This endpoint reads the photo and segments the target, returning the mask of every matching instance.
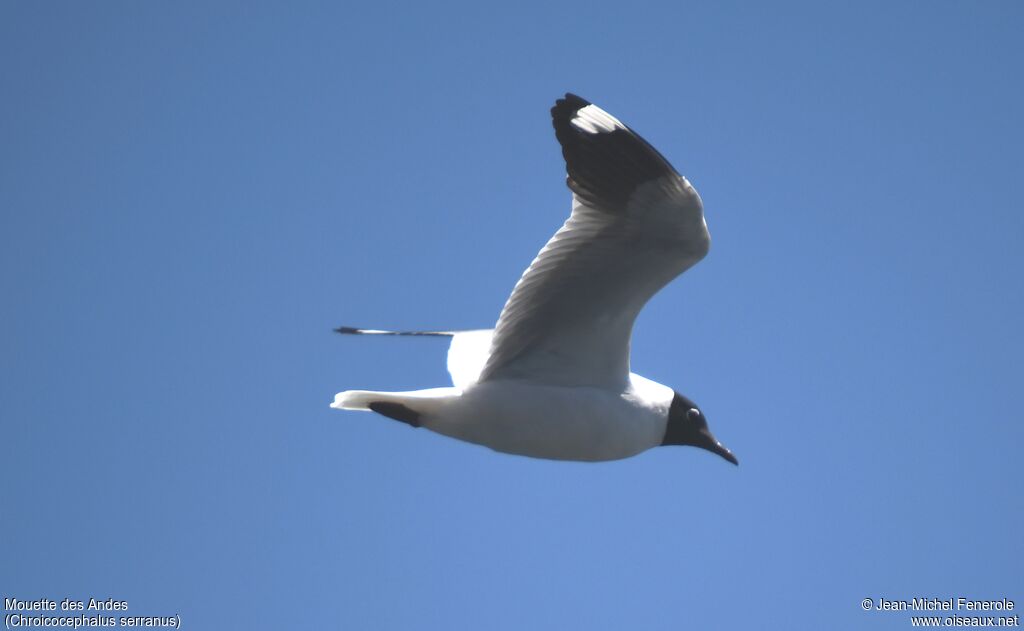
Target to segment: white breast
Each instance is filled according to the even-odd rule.
[[[436,432],[459,439],[487,446],[497,451],[541,458],[591,461],[612,460],[629,457],[660,444],[664,435],[668,412],[673,394],[671,389],[636,375],[631,375],[631,385],[623,392],[617,393],[600,388],[582,387],[572,388],[532,384],[515,380],[496,380],[474,385],[445,404],[444,409],[423,419],[423,425]]]

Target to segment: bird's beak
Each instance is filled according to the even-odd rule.
[[[730,450],[724,446],[705,428],[701,433],[706,440],[705,444],[699,446],[718,455],[735,465],[738,465],[738,460]]]
[[[716,443],[716,448],[711,451],[713,451],[728,461],[735,465],[738,465],[738,460],[735,456],[730,450],[719,443]]]

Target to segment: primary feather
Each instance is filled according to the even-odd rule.
[[[699,195],[656,150],[618,120],[577,96],[568,95],[552,108],[553,123],[567,163],[568,185],[574,193],[571,216],[542,249],[516,285],[498,320],[488,360],[479,380],[515,378],[556,385],[622,387],[629,373],[629,341],[634,320],[647,301],[663,286],[706,255],[710,242]]]

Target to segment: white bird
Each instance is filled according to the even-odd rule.
[[[689,445],[708,450],[737,465],[737,458],[710,433],[704,414],[694,402],[670,388],[630,372],[629,348],[632,325],[643,306],[656,292],[707,254],[710,242],[699,194],[652,146],[613,116],[576,95],[568,94],[551,108],[556,137],[561,145],[573,198],[571,214],[522,275],[501,313],[495,329],[475,331],[398,332],[340,327],[338,333],[451,336],[448,365],[454,386],[407,392],[345,391],[336,395],[332,408],[373,411],[404,423],[507,453],[558,460],[602,461],[626,458],[660,445]]]

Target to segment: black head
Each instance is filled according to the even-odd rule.
[[[694,402],[676,392],[670,407],[669,416],[662,445],[686,445],[698,447],[717,454],[732,463],[738,465],[738,461],[731,451],[719,443],[709,430],[703,413]]]

